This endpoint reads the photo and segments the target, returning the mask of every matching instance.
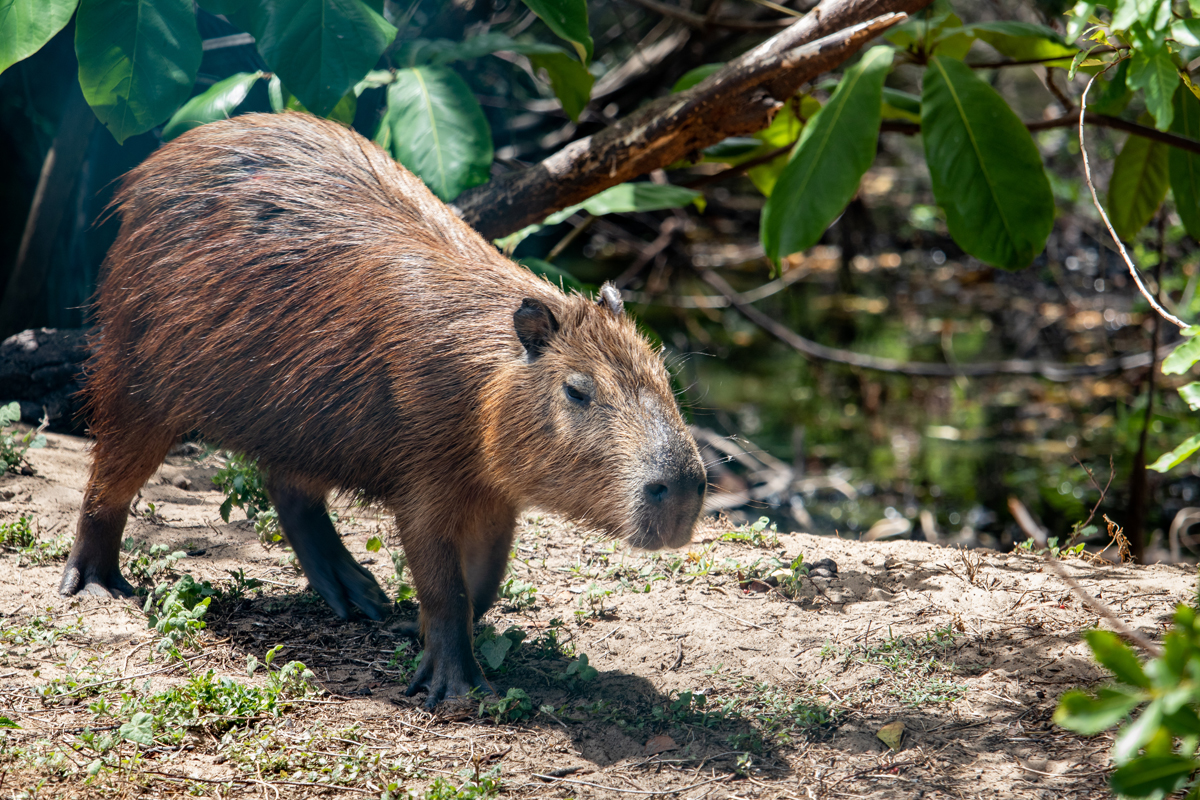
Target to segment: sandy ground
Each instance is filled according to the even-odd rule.
[[[1054,727],[1049,718],[1062,691],[1104,679],[1078,635],[1087,626],[1103,625],[1036,556],[949,549],[911,541],[865,543],[794,533],[755,536],[709,519],[685,551],[633,553],[546,514],[523,517],[510,575],[536,589],[532,607],[504,600],[483,621],[501,632],[515,626],[528,636],[490,675],[499,693],[520,688],[531,698],[527,715],[513,720],[479,715],[479,701],[445,704],[433,715],[403,693],[416,649],[397,630],[416,613],[410,600],[385,622],[339,621],[245,519],[223,523],[211,478],[219,462],[214,455],[176,455],[145,488],[126,533],[137,544],[164,543],[189,554],[156,581],[168,584],[183,573],[228,588],[233,570],[263,582],[260,589],[213,605],[196,645],[182,650],[183,663],[154,652],[160,638],[137,603],[58,597],[61,559],[38,565],[10,549],[0,556],[0,714],[18,727],[0,731],[0,796],[74,797],[195,795],[213,797],[361,797],[408,791],[424,797],[533,797],[832,798],[1105,797],[1110,737],[1081,738]],[[247,657],[262,659],[274,645],[282,645],[275,663],[302,661],[319,691],[273,715],[238,718],[211,716],[156,732],[150,745],[120,739],[120,726],[169,689],[208,674],[262,689],[265,670],[247,675]],[[0,477],[0,525],[28,515],[45,541],[72,533],[88,465],[85,440],[51,434],[48,448],[30,453],[37,475]],[[1073,561],[1069,572],[1134,628],[1157,638],[1177,604],[1195,595],[1195,570],[1176,566],[1133,567]],[[394,571],[386,552],[367,552],[370,536],[392,537],[376,510],[345,507],[338,522],[348,547],[383,581]],[[788,566],[798,556],[819,569],[795,593],[746,578]],[[599,673],[589,681],[562,676],[581,653]],[[905,726],[899,749],[891,750],[876,734],[895,721]]]

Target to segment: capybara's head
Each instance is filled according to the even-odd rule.
[[[577,295],[524,299],[513,315],[513,329],[522,351],[492,382],[484,407],[486,450],[497,481],[521,500],[595,526],[640,548],[678,547],[689,541],[706,493],[706,473],[696,445],[681,417],[661,355],[654,351],[625,314],[618,290],[606,283],[596,301]]]

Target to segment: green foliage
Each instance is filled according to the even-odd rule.
[[[572,44],[585,64],[591,61],[594,45],[593,40],[589,33],[586,0],[524,0],[525,5],[531,9],[556,35]]]
[[[76,23],[75,47],[79,63],[79,80],[85,98],[100,120],[121,144],[129,137],[147,131],[168,117],[190,94],[203,55],[193,5],[189,0],[80,0]]]
[[[396,602],[402,602],[416,598],[416,591],[406,576],[405,571],[407,564],[406,556],[401,548],[393,550],[384,546],[383,541],[377,536],[371,536],[366,545],[366,549],[370,552],[377,552],[381,549],[386,550],[394,565],[394,575],[391,579],[396,588]]]
[[[1173,147],[1168,149],[1168,171],[1176,208],[1186,231],[1194,239],[1200,239],[1200,155]],[[1180,86],[1176,91],[1172,132],[1196,140],[1200,140],[1200,100],[1185,86]]]
[[[722,534],[719,540],[746,543],[758,547],[768,547],[773,548],[779,546],[777,527],[776,523],[771,523],[768,517],[763,516],[753,523]]]
[[[505,601],[508,609],[517,611],[532,607],[536,604],[537,587],[532,584],[526,583],[509,574],[499,588],[499,597]]]
[[[0,0],[0,73],[4,72],[7,68],[37,52],[56,34],[65,27],[77,7],[79,0]]]
[[[505,696],[494,701],[483,701],[479,708],[479,716],[484,717],[490,717],[499,722],[511,722],[530,717],[533,711],[533,704],[527,693],[519,688],[513,687],[508,689]]]
[[[12,550],[21,551],[32,546],[38,539],[31,527],[31,518],[25,515],[21,515],[16,520],[0,524],[0,546]]]
[[[579,654],[577,659],[570,662],[564,671],[557,674],[558,679],[568,684],[571,689],[577,691],[582,685],[591,681],[599,674],[597,669],[589,665],[587,654]]]
[[[198,645],[198,633],[206,627],[203,619],[216,592],[209,582],[198,583],[189,575],[185,575],[173,585],[160,584],[147,598],[143,610],[148,616],[148,625],[156,630],[162,637],[156,647],[157,652],[166,653],[173,658],[180,658],[180,647]]]
[[[277,514],[265,489],[265,479],[256,461],[238,454],[230,454],[225,465],[213,478],[213,482],[226,496],[220,507],[221,518],[228,523],[233,507],[240,508],[255,525],[256,534],[263,544],[268,545],[280,542],[283,538]]]
[[[19,472],[28,467],[25,457],[28,450],[45,447],[46,439],[42,432],[46,424],[44,420],[41,426],[22,435],[12,426],[21,419],[20,404],[14,401],[0,407],[0,466],[4,472]]]
[[[497,633],[494,626],[487,626],[475,639],[475,646],[491,673],[499,670],[508,655],[516,651],[527,636],[523,630],[514,626],[510,627],[501,634]]]
[[[163,129],[162,135],[163,141],[168,141],[189,130],[212,121],[229,118],[235,110],[246,98],[254,84],[265,75],[260,71],[250,73],[239,73],[217,82],[206,91],[192,98],[174,113]]]
[[[509,236],[496,240],[495,244],[510,253],[523,239],[547,225],[555,225],[565,221],[581,210],[596,216],[619,213],[643,212],[681,207],[690,203],[700,196],[699,192],[682,187],[642,182],[630,182],[611,187],[595,195],[582,203],[568,207],[548,216],[542,223],[528,226]]]
[[[848,70],[827,104],[805,125],[797,145],[763,210],[761,220],[761,238],[767,256],[776,262],[790,254],[804,250],[815,244],[857,191],[862,176],[874,160],[882,105],[883,82],[891,67],[893,52],[888,46],[877,46],[867,52],[858,64]]]
[[[1025,268],[1045,245],[1054,222],[1054,202],[1038,151],[1025,127],[999,94],[960,61],[935,55],[923,78],[922,113],[922,134],[935,197],[945,212],[950,233],[963,249],[985,262],[1008,269]]]
[[[0,548],[18,553],[18,565],[29,563],[37,565],[65,558],[69,552],[74,538],[68,534],[61,535],[47,541],[41,541],[31,526],[32,518],[22,514],[17,519],[4,523],[0,523]]]
[[[1113,791],[1128,797],[1159,797],[1189,787],[1194,795],[1200,785],[1195,776],[1200,767],[1197,752],[1200,740],[1200,620],[1195,609],[1182,604],[1176,608],[1172,626],[1164,638],[1162,652],[1144,662],[1111,631],[1090,630],[1085,637],[1098,662],[1112,672],[1115,682],[1092,695],[1076,689],[1063,695],[1053,718],[1059,726],[1090,736],[1122,723],[1110,755],[1118,768],[1109,780]],[[1128,722],[1130,713],[1144,705],[1137,718]]]
[[[387,91],[387,110],[375,140],[425,182],[438,197],[449,203],[463,191],[487,181],[493,156],[491,134],[487,121],[471,90],[458,74],[446,67],[426,66],[398,71]]]
[[[1129,136],[1115,160],[1108,190],[1108,210],[1111,222],[1119,237],[1127,240],[1132,239],[1152,218],[1165,198],[1169,183],[1168,174],[1169,147],[1163,143],[1136,136]],[[1150,122],[1149,117],[1140,122]]]
[[[1164,374],[1171,375],[1186,374],[1200,358],[1200,326],[1192,326],[1180,332],[1186,339],[1164,359],[1161,369]],[[1184,462],[1200,448],[1200,432],[1190,437],[1173,449],[1162,455],[1147,468],[1160,472],[1166,472]],[[1193,411],[1200,409],[1200,384],[1194,382],[1185,385],[1178,390]]]
[[[177,551],[171,552],[168,545],[160,543],[151,545],[147,551],[143,551],[140,545],[134,543],[130,540],[126,540],[125,548],[130,551],[130,557],[126,565],[126,571],[134,579],[148,584],[160,572],[173,571],[177,563],[187,555],[184,551]]]
[[[270,3],[251,2],[243,4],[231,20],[255,37],[257,49],[268,65],[307,109],[320,116],[329,115],[343,98],[372,69],[396,35],[396,29],[382,17],[378,11],[362,0],[276,0]]]

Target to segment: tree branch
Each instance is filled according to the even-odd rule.
[[[800,20],[736,59],[691,89],[655,100],[597,134],[577,140],[535,166],[496,177],[488,183],[465,192],[454,204],[461,216],[487,239],[498,238],[544,218],[549,213],[579,202],[604,189],[688,157],[728,137],[753,133],[767,126],[775,111],[804,83],[843,62],[870,40],[906,18],[907,13],[924,8],[931,0],[825,0]]]
[[[1000,374],[1040,375],[1050,380],[1063,382],[1080,377],[1107,374],[1151,366],[1156,357],[1162,359],[1178,345],[1178,341],[1158,348],[1156,353],[1148,352],[1108,359],[1096,365],[1082,365],[1014,359],[1004,361],[954,365],[930,362],[910,362],[861,354],[820,344],[804,338],[745,301],[721,276],[710,270],[699,270],[700,277],[727,299],[730,305],[748,320],[807,357],[876,371],[913,376],[952,378],[959,377],[976,377]]]
[[[1083,119],[1086,124],[1120,130],[1145,138],[1167,144],[1185,151],[1200,154],[1200,141],[1167,132],[1160,131],[1155,128],[1124,120],[1118,117],[1090,112],[1086,112]],[[1047,120],[1028,121],[1024,123],[1030,132],[1077,126],[1079,121],[1078,112]],[[881,125],[880,132],[895,132],[913,136],[921,132],[921,126],[917,123],[895,120],[886,120]]]

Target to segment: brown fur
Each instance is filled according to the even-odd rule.
[[[165,146],[129,174],[117,198],[122,230],[107,259],[95,308],[99,334],[84,393],[97,444],[76,543],[63,580],[63,593],[129,591],[117,568],[117,546],[130,500],[182,434],[195,430],[222,446],[260,459],[287,535],[314,584],[344,616],[347,599],[372,614],[378,601],[323,516],[326,492],[358,490],[393,510],[418,591],[427,654],[413,688],[430,687],[430,704],[481,681],[470,650],[470,621],[490,605],[504,570],[518,509],[536,503],[647,547],[683,544],[689,537],[703,494],[703,468],[676,406],[665,368],[609,293],[600,302],[567,295],[502,256],[381,150],[343,127],[305,115],[248,115],[202,127]],[[325,558],[341,571],[332,588],[313,576]],[[537,341],[523,348],[514,314],[525,314]],[[565,384],[582,381],[592,396],[585,406],[571,400]],[[647,500],[656,485],[670,501]]]

